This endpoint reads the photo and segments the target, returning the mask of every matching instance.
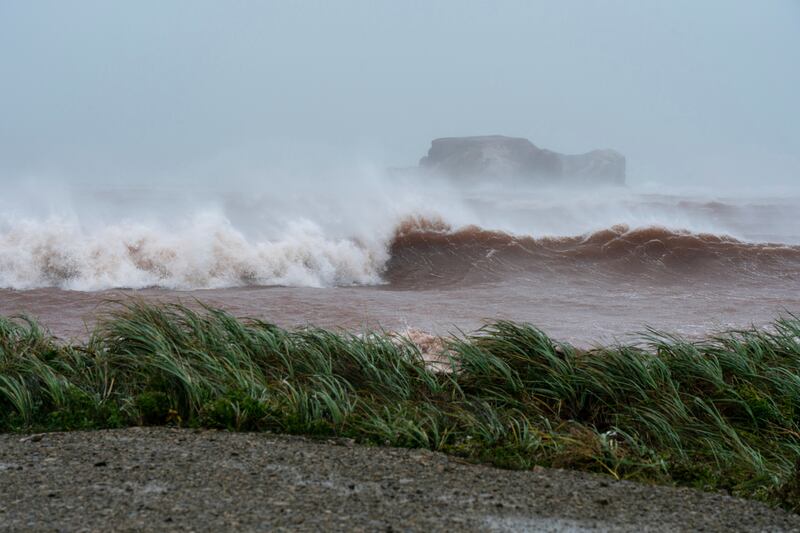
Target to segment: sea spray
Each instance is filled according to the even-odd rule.
[[[628,228],[605,244],[602,251],[619,250],[660,262],[685,252],[703,256],[700,240],[718,249],[725,246],[699,234],[740,241],[789,243],[800,242],[796,211],[800,203],[795,197],[757,199],[736,196],[722,199],[707,192],[680,195],[678,191],[629,188],[556,188],[517,183],[514,187],[490,182],[465,184],[416,173],[388,172],[367,168],[243,177],[169,180],[160,185],[132,180],[124,186],[76,180],[40,181],[21,178],[8,184],[0,202],[0,287],[18,289],[49,287],[88,291],[115,288],[164,287],[174,289],[214,288],[259,285],[322,287],[377,284],[398,281],[396,267],[401,263],[418,274],[445,256],[462,271],[488,263],[493,271],[503,270],[503,249],[485,242],[486,235],[510,235],[517,246],[540,252],[555,248],[574,267],[595,249],[580,240],[622,227]],[[414,229],[431,238],[431,220],[445,233],[452,234],[449,245],[409,263],[402,244],[409,222],[424,220],[428,226]],[[534,252],[524,267],[515,263],[515,269],[533,273],[548,263]],[[744,258],[764,258],[764,250],[749,249]],[[480,258],[464,255],[466,248],[484,256]],[[573,245],[576,253],[566,253],[564,242]]]

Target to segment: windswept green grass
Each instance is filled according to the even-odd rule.
[[[104,318],[88,341],[81,345],[59,343],[32,320],[0,318],[0,432],[120,427],[138,424],[198,426],[346,437],[372,444],[428,448],[503,467],[523,469],[541,465],[605,473],[614,477],[728,491],[800,510],[800,356],[800,318],[777,319],[770,330],[735,331],[697,343],[651,330],[638,345],[611,346],[586,352],[556,342],[531,325],[499,321],[470,336],[445,341],[450,372],[434,371],[413,343],[382,333],[358,335],[314,329],[288,331],[261,321],[237,319],[222,311],[205,307],[200,313],[178,305],[150,305],[133,301],[117,307]]]

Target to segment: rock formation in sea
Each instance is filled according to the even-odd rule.
[[[626,160],[622,154],[611,149],[595,150],[584,154],[568,155],[537,147],[527,139],[494,135],[486,136],[441,138],[433,140],[427,155],[421,159],[419,165],[421,169],[450,177],[465,178],[502,178],[507,177],[528,178],[549,182],[585,182],[621,185],[625,183]]]

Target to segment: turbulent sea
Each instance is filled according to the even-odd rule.
[[[452,182],[360,172],[357,177],[328,176],[324,179],[247,180],[228,184],[224,180],[190,183],[118,185],[20,180],[0,200],[0,314],[26,313],[37,317],[58,336],[83,336],[107,300],[132,294],[157,301],[204,302],[289,327],[310,324],[328,327],[408,329],[441,334],[472,330],[491,320],[506,319],[532,322],[556,337],[581,344],[612,341],[650,326],[696,337],[721,329],[765,324],[781,313],[800,313],[800,195],[762,191],[669,190],[656,186],[592,189],[550,189],[521,184],[461,186]]]

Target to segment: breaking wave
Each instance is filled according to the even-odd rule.
[[[325,236],[321,228],[310,223],[299,223],[289,227],[284,237],[277,240],[254,240],[245,236],[226,220],[211,216],[197,218],[185,227],[168,232],[147,225],[127,224],[112,225],[93,231],[86,231],[76,224],[59,220],[18,222],[0,232],[0,286],[17,289],[52,287],[87,291],[114,288],[163,287],[177,289],[212,288],[252,285],[326,286],[380,283],[382,269],[388,257],[384,246],[368,246],[353,239],[332,239]]]
[[[53,287],[86,291],[114,288],[165,287],[175,289],[215,288],[254,285],[278,285],[320,287],[382,284],[405,289],[488,283],[520,276],[640,276],[654,280],[666,277],[739,275],[796,277],[800,271],[800,247],[781,244],[753,244],[724,235],[675,230],[654,226],[634,228],[622,224],[579,236],[534,238],[469,226],[454,229],[439,218],[404,218],[391,235],[366,242],[355,238],[330,239],[321,227],[309,222],[290,224],[281,239],[254,239],[243,234],[222,216],[197,217],[183,227],[167,231],[143,224],[114,224],[89,232],[79,225],[56,219],[19,221],[0,228],[0,287],[18,289]]]
[[[134,180],[124,185],[94,181],[17,179],[5,184],[0,200],[0,287],[22,290],[49,287],[85,291],[121,288],[209,289],[248,286],[289,286],[322,287],[370,285],[407,289],[489,283],[523,277],[561,276],[562,280],[580,279],[582,283],[602,278],[650,279],[657,283],[669,278],[736,275],[738,279],[798,276],[800,265],[800,217],[800,196],[766,197],[725,197],[709,194],[611,188],[563,189],[520,184],[511,188],[487,182],[468,186],[457,182],[377,170],[345,168],[318,172],[274,173],[227,179],[185,176],[159,184]]]

